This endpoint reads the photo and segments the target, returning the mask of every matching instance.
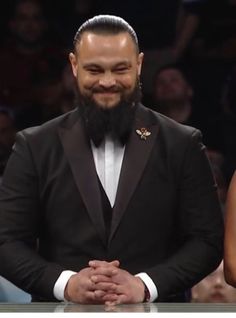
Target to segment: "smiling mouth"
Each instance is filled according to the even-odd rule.
[[[116,95],[120,92],[97,92],[93,94],[97,95],[106,96],[111,96]]]

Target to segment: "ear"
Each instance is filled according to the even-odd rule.
[[[138,69],[138,74],[140,77],[142,66],[144,55],[144,53],[140,52],[142,53],[139,53],[138,57],[138,61],[137,65]]]
[[[78,78],[77,77],[77,71],[78,65],[76,57],[74,53],[70,53],[69,55],[69,59],[71,64],[72,70],[74,77]]]

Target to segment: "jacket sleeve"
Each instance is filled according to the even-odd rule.
[[[176,227],[177,225],[181,234],[181,241],[178,250],[170,257],[162,263],[146,271],[148,275],[152,278],[157,287],[159,296],[157,301],[161,301],[170,295],[174,295],[192,286],[215,269],[221,261],[223,252],[223,218],[217,194],[217,189],[209,162],[205,152],[205,148],[201,141],[201,134],[198,130],[194,130],[190,137],[186,151],[181,155],[181,167],[178,173],[178,199],[179,205],[176,211],[178,214]]]
[[[0,274],[24,290],[32,294],[42,296],[49,300],[54,299],[53,292],[53,288],[56,281],[63,269],[60,265],[48,262],[37,253],[37,241],[40,229],[40,224],[41,214],[39,200],[38,184],[39,184],[37,173],[26,139],[23,133],[18,133],[11,156],[6,167],[0,189]]]

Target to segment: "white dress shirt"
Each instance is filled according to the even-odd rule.
[[[118,141],[115,141],[108,135],[103,143],[99,147],[95,147],[92,141],[91,143],[92,151],[97,173],[104,189],[106,193],[112,207],[114,206],[118,184],[122,163],[124,155],[125,147],[121,145]],[[63,271],[56,282],[53,289],[54,295],[58,300],[64,300],[64,291],[67,283],[69,279],[75,272],[67,270],[69,271]],[[150,293],[150,302],[154,301],[158,295],[157,289],[151,278],[145,273],[140,273],[135,276],[140,277],[147,287]]]

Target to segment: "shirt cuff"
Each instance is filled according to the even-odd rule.
[[[64,297],[65,286],[66,287],[68,281],[72,275],[76,274],[76,272],[68,270],[66,270],[61,273],[55,284],[53,289],[53,293],[55,298],[61,301],[66,301],[66,299]]]
[[[144,283],[148,289],[150,294],[150,302],[153,302],[158,296],[158,292],[156,286],[153,281],[150,277],[150,276],[143,272],[141,273],[139,273],[135,275],[135,276],[140,278]]]

